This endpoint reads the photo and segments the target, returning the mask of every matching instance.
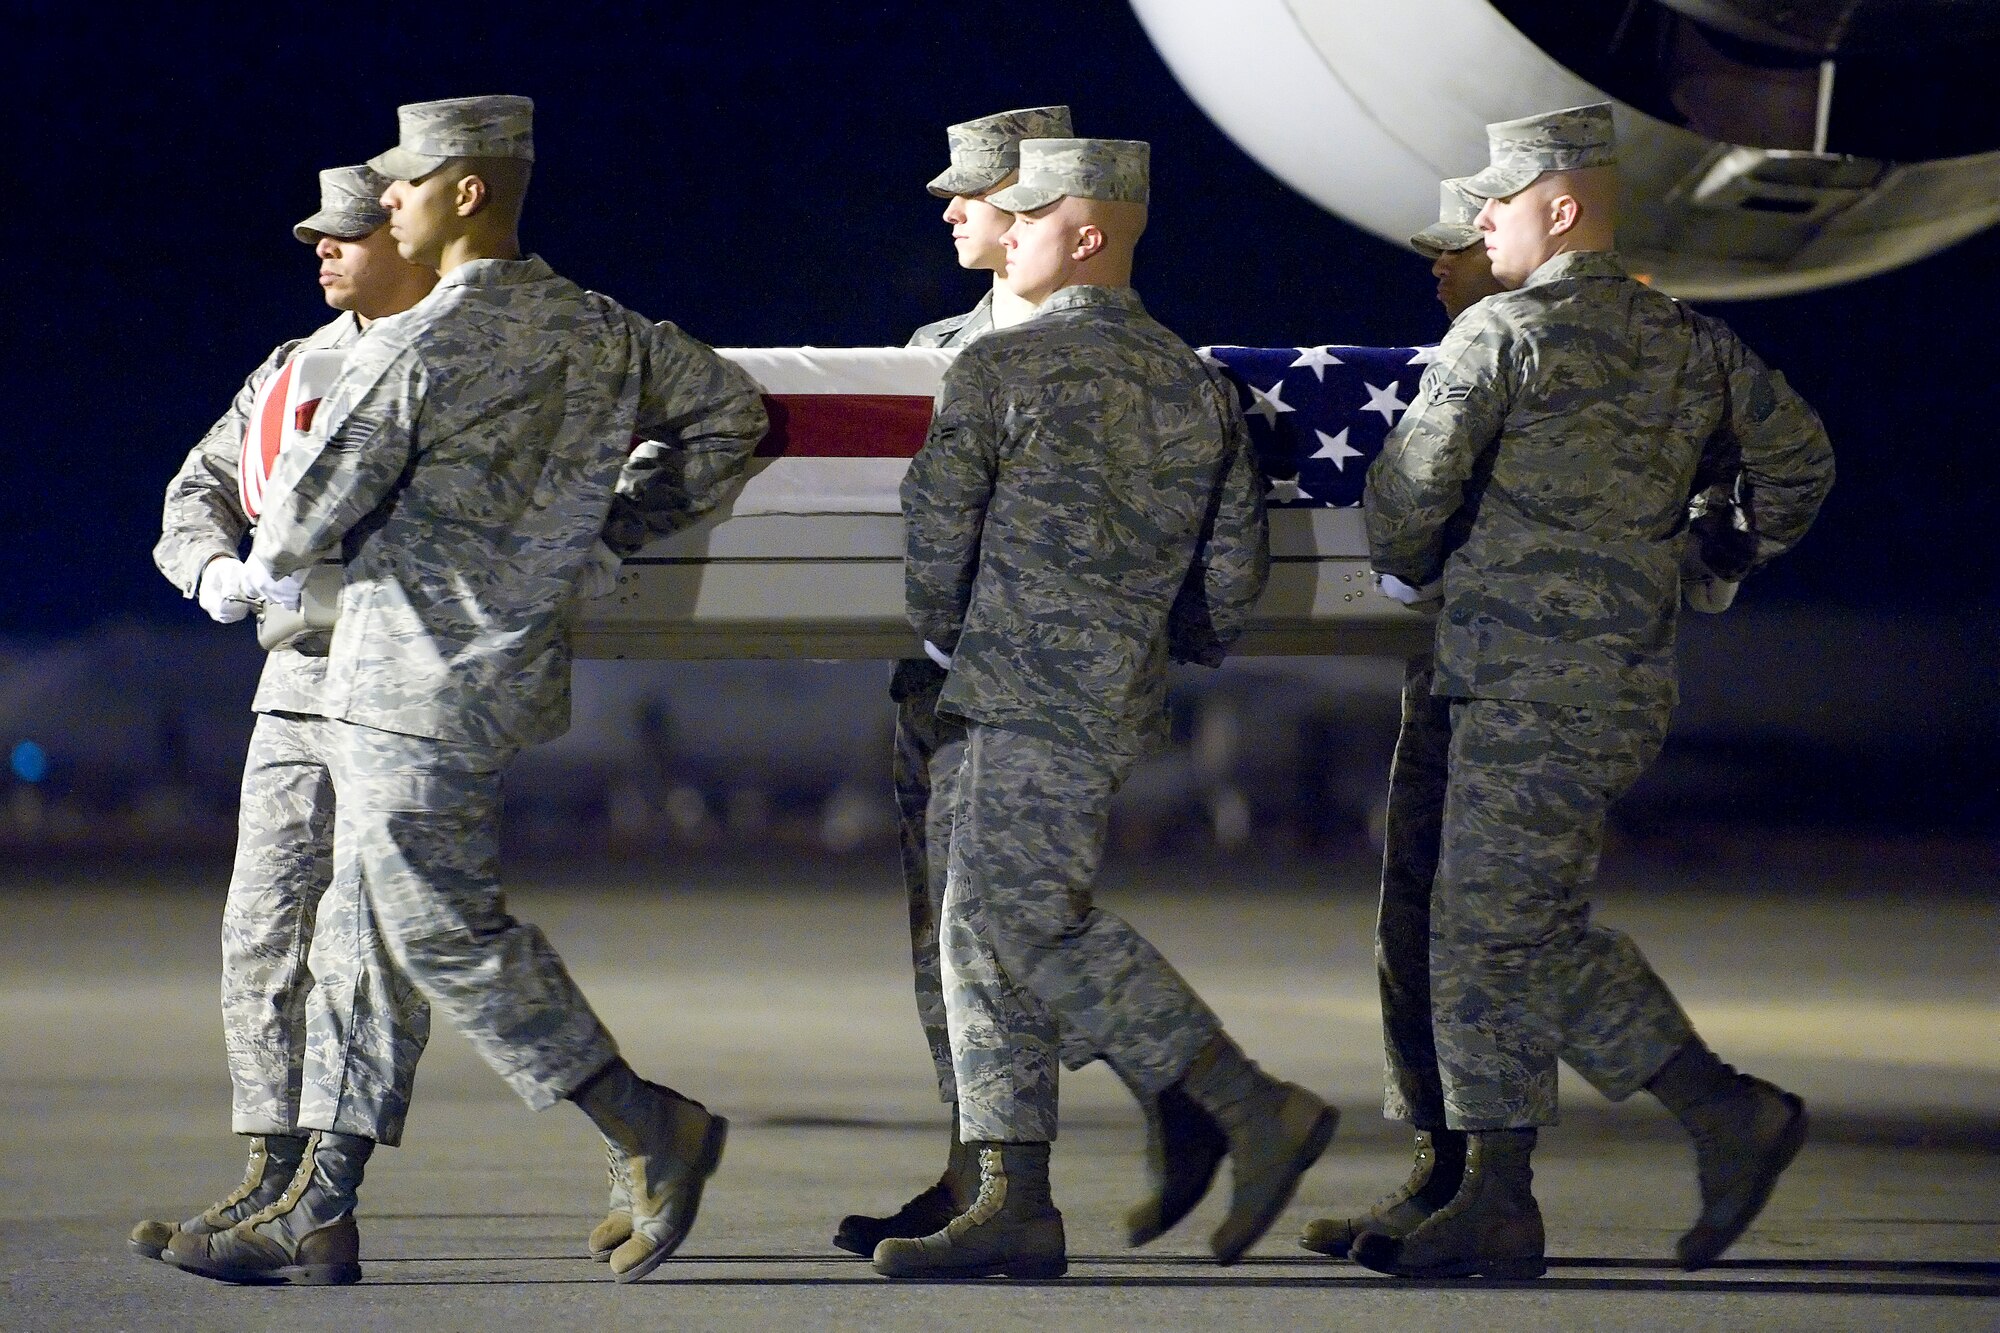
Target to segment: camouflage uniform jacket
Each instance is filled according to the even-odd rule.
[[[251,521],[243,510],[239,490],[240,457],[251,408],[258,389],[296,353],[348,347],[363,335],[356,315],[344,312],[308,336],[280,344],[247,378],[229,407],[189,453],[166,490],[162,534],[152,553],[158,569],[188,598],[196,596],[201,572],[214,557],[240,555]],[[269,654],[251,707],[256,711],[317,715],[326,658],[282,648]]]
[[[969,312],[923,325],[911,335],[905,346],[916,348],[960,348],[994,329],[992,312],[993,294],[990,288]]]
[[[1269,559],[1262,488],[1237,400],[1182,341],[1151,318],[1131,289],[1085,285],[1059,290],[1024,324],[988,333],[960,354],[945,374],[929,436],[904,479],[906,601],[917,632],[954,656],[939,711],[995,726],[1091,749],[1113,762],[1135,758],[1165,741],[1165,679],[1169,656],[1214,663],[1240,633],[1265,583]]]
[[[1484,298],[1453,323],[1408,410],[1369,471],[1364,502],[1374,568],[1418,585],[1443,577],[1444,604],[1436,633],[1436,694],[1596,706],[1655,707],[1677,702],[1674,641],[1689,497],[1701,477],[1736,456],[1767,557],[1803,537],[1833,481],[1832,449],[1817,414],[1723,325],[1630,278],[1608,252],[1575,252],[1548,260],[1518,289]]]
[[[960,348],[993,329],[992,292],[990,288],[971,311],[924,325],[915,330],[905,345],[916,348]],[[891,678],[891,699],[898,702],[928,694],[935,695],[942,686],[945,670],[926,656],[898,661]]]
[[[745,374],[670,324],[655,323],[557,276],[537,257],[476,261],[457,267],[416,307],[371,326],[328,392],[304,447],[282,455],[273,487],[293,486],[260,522],[253,549],[281,575],[340,549],[346,575],[325,686],[325,715],[389,731],[486,746],[523,746],[560,735],[569,725],[570,650],[565,636],[577,605],[577,580],[600,533],[621,556],[715,506],[742,471],[767,422],[758,390]]]

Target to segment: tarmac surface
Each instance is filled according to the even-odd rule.
[[[1191,1328],[2000,1329],[2000,863],[1991,844],[1884,844],[1824,839],[1615,849],[1606,859],[1601,917],[1633,933],[1721,1055],[1805,1096],[1813,1134],[1757,1226],[1714,1268],[1687,1275],[1672,1263],[1672,1242],[1696,1212],[1690,1152],[1675,1124],[1647,1096],[1614,1108],[1565,1073],[1566,1123],[1543,1133],[1535,1164],[1552,1256],[1548,1277],[1528,1283],[1398,1281],[1306,1254],[1293,1241],[1305,1220],[1366,1206],[1406,1174],[1407,1133],[1379,1119],[1379,1034],[1371,955],[1372,867],[1366,859],[1113,862],[1101,897],[1162,946],[1259,1061],[1338,1100],[1343,1128],[1293,1204],[1242,1265],[1218,1269],[1205,1255],[1227,1180],[1193,1217],[1144,1251],[1124,1248],[1118,1219],[1139,1188],[1140,1123],[1125,1090],[1100,1066],[1067,1078],[1053,1181],[1070,1237],[1071,1273],[1056,1281],[894,1285],[827,1243],[840,1214],[893,1209],[942,1165],[946,1128],[909,1000],[905,923],[890,856],[769,864],[627,865],[586,876],[543,867],[510,870],[513,910],[547,930],[641,1072],[696,1096],[733,1118],[728,1150],[688,1244],[644,1284],[618,1288],[581,1248],[603,1205],[602,1159],[590,1125],[573,1107],[529,1114],[441,1020],[426,1055],[405,1147],[376,1154],[361,1201],[364,1282],[348,1289],[229,1287],[131,1256],[123,1238],[140,1216],[184,1217],[234,1186],[243,1144],[231,1136],[216,996],[221,876],[58,864],[0,869],[0,1143],[0,1264],[9,1284],[0,1329],[742,1328],[995,1329]]]

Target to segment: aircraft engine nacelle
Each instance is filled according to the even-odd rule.
[[[2000,221],[2000,106],[1988,88],[2000,61],[2000,13],[1962,0],[1648,0],[1595,5],[1545,0],[1131,0],[1148,36],[1190,97],[1248,154],[1295,189],[1357,226],[1398,244],[1435,218],[1438,180],[1473,173],[1486,159],[1485,123],[1588,102],[1614,102],[1625,194],[1618,244],[1632,269],[1675,296],[1728,299],[1786,294],[1846,282],[1913,262]]]

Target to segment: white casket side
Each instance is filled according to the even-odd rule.
[[[920,651],[904,615],[899,484],[918,446],[950,351],[895,348],[718,349],[762,386],[774,425],[736,497],[696,526],[653,543],[623,566],[615,592],[583,606],[573,637],[578,656],[605,658],[893,658]],[[1361,476],[1402,407],[1412,400],[1426,357],[1424,350],[1340,347],[1261,349],[1218,346],[1201,351],[1237,385],[1270,486],[1273,574],[1239,654],[1408,654],[1429,645],[1431,623],[1380,594],[1369,571],[1359,505]]]

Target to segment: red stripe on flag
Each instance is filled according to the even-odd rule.
[[[274,461],[282,445],[284,433],[284,407],[295,362],[288,361],[282,369],[266,401],[260,433],[261,457],[263,475],[268,479]]]
[[[874,394],[781,394],[764,396],[771,429],[756,451],[758,456],[894,458],[912,458],[924,443],[932,411],[932,400],[925,396]]]
[[[247,517],[256,520],[259,516],[264,486],[282,444],[284,424],[284,407],[295,362],[287,361],[271,385],[259,418],[246,429],[244,444],[239,459],[239,495]]]

